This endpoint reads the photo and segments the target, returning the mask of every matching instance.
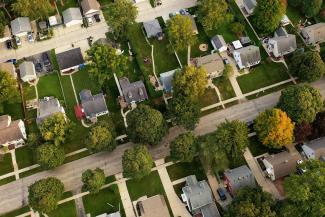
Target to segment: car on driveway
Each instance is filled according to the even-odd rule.
[[[225,192],[223,188],[219,188],[218,187],[217,192],[221,200],[224,201],[227,199]]]
[[[12,49],[13,48],[12,41],[10,40],[8,40],[5,42],[6,44],[7,49]]]
[[[96,22],[100,22],[101,20],[99,15],[98,14],[94,15],[94,17]]]
[[[34,40],[33,36],[31,32],[30,31],[27,35],[27,38],[29,42],[34,42]]]
[[[42,70],[42,64],[39,62],[38,61],[35,65],[35,69],[37,72],[41,72]]]
[[[22,44],[21,39],[19,37],[15,36],[14,38],[17,45],[17,46],[21,46]]]
[[[47,67],[51,65],[48,54],[47,53],[43,53],[42,55],[42,59],[44,66],[46,66]]]

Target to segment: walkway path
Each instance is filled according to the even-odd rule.
[[[127,217],[136,217],[136,215],[135,215],[132,203],[132,201],[129,194],[126,183],[126,179],[123,179],[123,175],[121,173],[116,175],[115,176],[118,181],[117,183],[120,194],[121,199],[124,209],[126,216]]]
[[[82,197],[79,197],[75,199],[75,203],[77,214],[78,217],[86,217],[86,214],[83,202]],[[74,193],[72,194],[77,194],[81,193],[81,189],[79,187],[79,189],[75,191],[71,191]]]
[[[14,149],[10,151],[12,162],[12,163],[14,170],[14,174],[17,181],[19,178],[19,171],[16,159],[15,150],[16,149]]]
[[[72,75],[71,74],[69,75],[72,87],[75,98],[77,104],[79,104],[78,98],[76,93],[75,86],[74,84]]]
[[[218,97],[219,101],[220,102],[222,107],[223,107],[224,110],[225,108],[225,107],[222,101],[222,98],[219,90],[217,86],[213,83],[211,79],[209,79],[208,87],[209,87],[215,90],[216,93]]]

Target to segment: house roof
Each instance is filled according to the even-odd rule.
[[[1,116],[0,117],[0,144],[4,144],[8,142],[14,141],[16,140],[25,139],[25,137],[20,129],[19,125],[23,124],[22,120],[19,120],[11,121],[11,117],[8,115],[3,115]]]
[[[247,186],[255,187],[255,179],[251,171],[247,166],[248,165],[244,165],[230,170],[226,170],[224,173],[225,176],[229,182],[233,191],[235,191],[242,187]]]
[[[10,73],[14,78],[17,78],[17,75],[14,64],[9,62],[4,62],[6,63],[0,63],[0,70]]]
[[[270,163],[273,167],[275,179],[283,177],[288,175],[296,171],[297,161],[301,159],[303,159],[302,158],[298,152],[292,153],[286,152],[288,151],[284,151],[277,154],[274,154],[266,157],[263,159]]]
[[[84,60],[80,48],[76,48],[60,53],[56,54],[56,55],[60,70],[63,70],[68,69],[72,67],[78,66],[82,64],[84,64]]]
[[[145,100],[149,98],[148,97],[146,89],[144,84],[142,80],[138,81],[131,83],[130,83],[128,78],[124,77],[119,79],[119,83],[126,103],[129,104],[132,102],[140,102]]]
[[[98,215],[95,217],[121,217],[121,215],[119,211],[116,212],[108,214],[104,213],[105,214]]]
[[[26,76],[32,76],[36,78],[36,73],[34,63],[30,61],[25,61],[19,65],[20,75],[22,79]]]
[[[242,37],[240,38],[240,42],[242,45],[246,45],[250,43],[251,43],[251,42],[250,38],[246,36],[247,37]]]
[[[82,20],[82,16],[79,8],[70,8],[66,9],[66,10],[62,12],[63,20],[64,20],[64,24],[66,24],[72,21],[77,20]]]
[[[82,90],[79,94],[81,101],[82,108],[84,109],[84,113],[89,117],[96,117],[96,113],[97,114],[108,111],[105,98],[103,93],[95,94],[97,95],[92,95],[91,91],[89,90]]]
[[[220,214],[217,207],[215,203],[212,203],[208,204],[208,205],[201,208],[201,212],[204,217],[220,217]]]
[[[31,26],[30,21],[28,17],[19,17],[11,21],[11,26],[12,34],[15,35],[16,35],[23,32],[31,32]]]
[[[257,4],[256,0],[243,0],[244,5],[248,8],[246,9],[253,10],[254,10]]]
[[[222,35],[214,35],[216,36],[212,37],[211,41],[217,50],[218,49],[219,49],[225,46],[227,46],[227,45]]]
[[[59,14],[55,14],[57,15],[51,16],[48,18],[49,22],[50,27],[51,26],[53,26],[57,25],[62,24],[62,18]]]
[[[139,207],[141,213],[141,217],[170,217],[169,211],[165,200],[163,195],[156,195],[143,200],[138,202],[137,204]]]
[[[276,42],[277,43],[278,51],[281,54],[285,54],[289,52],[292,52],[297,49],[296,39],[296,35],[290,34],[286,35],[288,36],[283,36],[271,38],[270,40],[272,40]]]
[[[64,113],[64,110],[60,103],[58,99],[53,97],[46,97],[43,99],[39,99],[39,107],[37,117],[37,123],[39,123],[48,117],[56,113]]]
[[[323,138],[316,139],[309,142],[303,145],[309,146],[307,147],[312,148],[310,149],[314,150],[316,160],[317,158],[318,160],[321,156],[325,156],[325,137],[321,137]]]
[[[203,67],[207,72],[209,74],[216,72],[216,71],[221,72],[225,69],[224,64],[222,59],[218,53],[214,53],[205,56],[196,58],[194,62],[195,62],[196,67]]]
[[[274,37],[287,36],[288,34],[286,30],[282,27],[281,27],[277,29],[274,34]]]
[[[156,19],[146,22],[143,23],[144,28],[148,38],[152,37],[156,37],[158,35],[156,34],[162,33],[162,29],[157,19]]]
[[[7,115],[1,115],[0,118],[0,129],[2,129],[8,127],[11,121],[11,116]]]
[[[92,10],[95,11],[99,11],[100,9],[100,5],[97,0],[82,0],[81,2],[81,6],[83,10],[84,15],[85,14]]]
[[[259,47],[253,45],[249,45],[251,46],[244,47],[233,52],[237,52],[241,55],[240,56],[242,62],[242,65],[247,66],[251,65],[253,63],[260,61],[261,59]]]
[[[165,91],[170,92],[172,91],[172,84],[173,80],[176,70],[177,69],[166,72],[160,74],[160,80]]]
[[[318,23],[304,28],[302,29],[302,33],[306,38],[306,36],[309,37],[309,42],[313,43],[317,43],[317,42],[325,40],[325,23]]]

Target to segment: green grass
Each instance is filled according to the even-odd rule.
[[[58,100],[63,100],[63,97],[60,85],[60,82],[57,73],[52,73],[52,74],[44,76],[41,77],[37,85],[39,96],[40,99],[45,97],[54,96],[54,97],[60,99]]]
[[[122,212],[122,216],[125,216],[124,213],[123,207],[117,185],[113,185],[100,191],[99,193],[95,194],[89,194],[83,197],[83,201],[86,213],[90,213],[92,217],[93,216],[94,216],[105,213],[110,213],[115,212],[119,210],[119,205]]]
[[[61,83],[63,88],[64,95],[66,100],[66,104],[65,109],[66,113],[70,120],[77,122],[77,120],[74,111],[74,107],[77,103],[74,94],[70,78],[70,76],[60,76]]]
[[[266,90],[262,92],[259,92],[256,94],[245,97],[249,100],[255,99],[269,94],[274,92],[279,91],[286,88],[287,87],[294,84],[292,83],[294,82],[290,82],[283,84]]]
[[[114,175],[110,175],[112,176],[107,176],[105,180],[105,184],[108,184],[116,181],[116,179]]]
[[[212,44],[211,43],[210,38],[205,32],[202,25],[198,22],[196,22],[199,33],[197,36],[197,40],[194,46],[191,47],[191,58],[199,57],[204,56],[211,53],[211,51],[213,48]],[[199,46],[202,44],[207,44],[208,46],[208,50],[206,51],[201,51],[199,48]]]
[[[218,111],[223,109],[223,107],[222,106],[218,106],[218,107],[211,108],[211,109],[203,111],[200,113],[200,117],[202,117]]]
[[[100,85],[95,82],[91,77],[88,72],[88,68],[86,67],[77,72],[72,75],[75,88],[77,96],[78,96],[81,91],[85,89],[87,89],[91,90],[93,94],[98,94],[96,93],[101,92]]]
[[[101,6],[105,6],[109,4],[114,2],[114,0],[98,0],[98,2],[99,2]]]
[[[22,147],[15,150],[16,158],[19,170],[20,169],[21,169],[32,165],[36,163],[34,162],[33,157],[33,151],[30,147],[24,146],[26,147]]]
[[[31,100],[36,98],[36,94],[35,87],[28,84],[29,83],[24,83],[23,86],[23,92],[24,100],[26,101]]]
[[[195,159],[193,162],[189,163],[177,163],[167,167],[167,170],[170,177],[171,181],[174,181],[179,179],[184,178],[190,175],[196,175],[196,176],[198,180],[202,180],[206,179],[205,171],[204,170],[199,159],[200,158],[195,158]]]
[[[5,154],[0,156],[0,175],[3,175],[9,173],[13,171],[12,161],[11,158],[11,154],[9,153]]]
[[[0,180],[0,186],[3,185],[7,184],[16,180],[14,175],[9,177],[8,177]]]
[[[249,138],[249,143],[248,147],[250,150],[253,156],[258,156],[262,154],[267,153],[269,149],[265,146],[259,141],[257,136],[254,136]]]
[[[77,217],[76,207],[75,204],[74,200],[67,202],[59,205],[56,210],[55,210],[48,214],[49,217]]]
[[[60,13],[61,11],[61,13],[65,10],[72,7],[79,7],[78,2],[77,0],[63,0],[65,1],[61,1],[65,4],[63,5],[62,6],[60,1],[57,1],[57,6]]]
[[[76,124],[73,129],[73,132],[68,136],[66,141],[64,144],[64,149],[66,154],[80,149],[85,147],[85,140],[88,134],[89,129],[84,127],[80,124]]]
[[[181,183],[178,184],[173,186],[175,192],[178,197],[181,197],[181,195],[183,192],[182,193],[182,189],[185,185],[185,182]]]
[[[251,69],[249,74],[238,77],[237,80],[241,89],[243,93],[247,93],[258,89],[264,87],[277,83],[284,80],[289,79],[289,76],[286,71],[287,70],[283,64],[266,61],[266,62],[262,63],[259,65]]]
[[[0,115],[4,115],[6,114],[10,115],[13,120],[22,119],[24,118],[24,115],[23,106],[21,102],[8,104],[6,102],[2,104],[2,106],[3,110],[0,111]]]
[[[28,110],[30,109],[26,110],[26,119],[35,119],[37,116],[37,109]]]
[[[23,207],[19,209],[13,211],[2,215],[0,217],[15,217],[19,215],[23,214],[30,211],[30,208],[28,206],[24,206],[26,207]]]
[[[64,163],[68,163],[73,161],[78,160],[82,158],[86,157],[90,155],[89,151],[85,151],[80,153],[79,153],[65,158]]]
[[[42,171],[43,171],[41,167],[36,167],[38,168],[35,168],[31,170],[29,170],[25,172],[19,174],[20,178],[21,178],[33,175]]]
[[[305,19],[303,15],[303,13],[302,15],[299,8],[295,8],[289,5],[288,5],[286,10],[286,14],[293,24],[295,25],[299,24],[299,21],[304,21]]]
[[[213,83],[217,86],[220,92],[222,100],[226,100],[235,97],[236,95],[230,82],[229,79],[226,79],[222,77],[217,78],[213,79]]]
[[[216,35],[222,35],[227,44],[233,41],[238,40],[238,38],[232,31],[231,33],[229,26],[232,24],[224,24],[218,28],[207,32],[207,35],[211,38]]]
[[[219,101],[218,95],[217,94],[215,90],[216,89],[211,88],[207,88],[205,91],[204,95],[199,99],[199,103],[201,107],[205,107],[215,103],[218,103]]]

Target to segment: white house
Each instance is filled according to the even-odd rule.
[[[7,115],[3,115],[1,116],[0,117],[0,147],[8,147],[9,149],[13,149],[24,144],[24,140],[28,139],[27,138],[24,122],[23,121],[19,119],[19,120],[12,121],[11,116]]]
[[[280,57],[289,54],[293,52],[297,49],[296,38],[296,36],[292,34],[288,34],[284,28],[282,27],[281,27],[274,33],[274,37],[269,39],[267,47],[269,52],[272,52],[275,57]]]
[[[10,26],[11,24],[12,35],[19,37],[26,36],[28,32],[30,32],[32,31],[30,21],[31,20],[27,17],[19,17],[11,21]]]
[[[304,144],[302,147],[302,149],[305,155],[308,159],[318,159],[325,160],[325,137],[321,137],[323,138],[316,139]]]
[[[259,47],[253,45],[249,45],[251,46],[244,47],[233,52],[233,56],[240,70],[241,69],[247,68],[258,64],[259,64],[261,60],[260,52]]]
[[[81,13],[79,8],[69,8],[62,12],[62,13],[65,26],[68,27],[76,25],[80,25],[83,24],[83,21]]]
[[[100,10],[100,5],[97,0],[82,0],[81,3],[81,7],[83,11],[84,16],[89,17],[91,17],[95,15],[95,14],[99,14]]]
[[[305,40],[307,44],[313,44],[320,43],[325,41],[325,23],[319,23],[303,28],[301,31],[301,33]]]
[[[34,63],[30,61],[25,61],[19,65],[20,76],[21,80],[25,82],[32,81],[36,79],[37,79],[37,77],[35,69]]]
[[[215,36],[211,38],[211,43],[214,49],[217,50],[219,51],[217,52],[223,52],[227,50],[227,45],[222,35],[215,35]]]

